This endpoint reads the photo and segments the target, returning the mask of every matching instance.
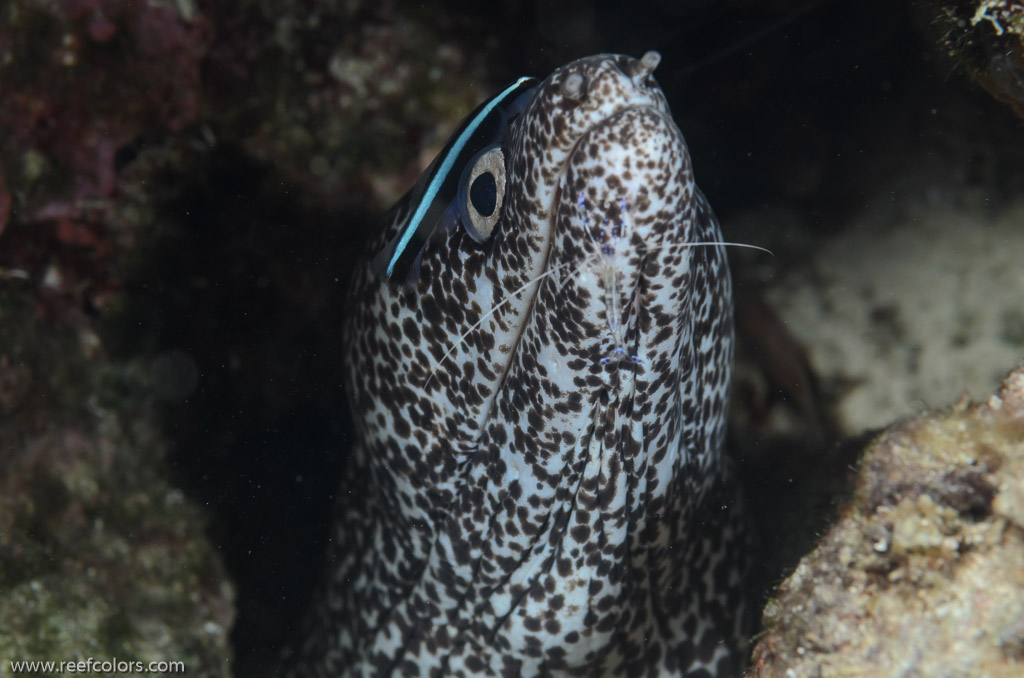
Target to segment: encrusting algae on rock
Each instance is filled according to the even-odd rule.
[[[934,23],[941,33],[940,43],[958,66],[995,98],[1009,105],[1019,117],[1024,118],[1024,3],[1019,0],[944,0],[935,4],[939,12]]]
[[[44,677],[84,672],[87,660],[94,673],[176,672],[212,678],[227,678],[231,673],[232,649],[229,635],[235,619],[235,594],[220,552],[206,532],[210,515],[169,480],[168,442],[163,435],[148,388],[146,361],[118,361],[107,356],[94,324],[70,314],[63,323],[40,318],[33,297],[0,291],[0,676],[23,674]],[[73,662],[64,670],[38,665],[30,671],[28,662]]]
[[[764,633],[755,649],[750,675],[763,677],[832,676],[1021,676],[1024,659],[1024,366],[1008,375],[998,394],[981,404],[958,403],[954,408],[895,425],[879,436],[863,456],[853,498],[840,519],[782,585],[764,610]]]

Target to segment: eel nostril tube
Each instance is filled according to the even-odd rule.
[[[639,86],[644,79],[651,75],[660,63],[661,57],[659,52],[651,50],[645,53],[643,57],[639,60],[638,65],[633,77],[634,82]]]

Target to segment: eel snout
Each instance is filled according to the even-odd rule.
[[[562,321],[554,334],[566,338],[566,352],[585,359],[587,374],[603,375],[628,364],[641,372],[676,349],[680,318],[686,318],[686,275],[696,236],[692,170],[685,141],[670,116],[654,106],[636,106],[623,109],[589,130],[580,140],[567,164],[557,207],[553,249],[549,267],[560,268],[555,293],[540,296],[538,308],[550,303],[556,310],[545,314]],[[650,314],[656,310],[665,322],[654,322]]]

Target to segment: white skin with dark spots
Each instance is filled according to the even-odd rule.
[[[721,239],[717,223],[693,182],[689,151],[650,72],[657,60],[601,55],[570,63],[543,81],[523,115],[513,122],[505,147],[508,179],[502,217],[489,240],[478,245],[457,228],[442,242],[427,246],[415,289],[376,280],[368,264],[356,272],[346,319],[347,391],[354,411],[358,441],[341,490],[328,575],[291,669],[293,676],[440,675],[733,675],[744,647],[741,629],[743,541],[738,537],[738,507],[721,458],[732,348],[731,292],[725,254],[720,246],[686,246]],[[372,246],[371,256],[393,239],[409,206],[400,204]]]

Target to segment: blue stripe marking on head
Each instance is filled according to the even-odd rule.
[[[491,99],[453,144],[424,193],[406,227],[393,253],[386,270],[388,278],[392,276],[395,265],[409,243],[424,215],[440,189],[441,185],[452,169],[455,160],[477,129],[510,94],[531,78],[523,76]]]

